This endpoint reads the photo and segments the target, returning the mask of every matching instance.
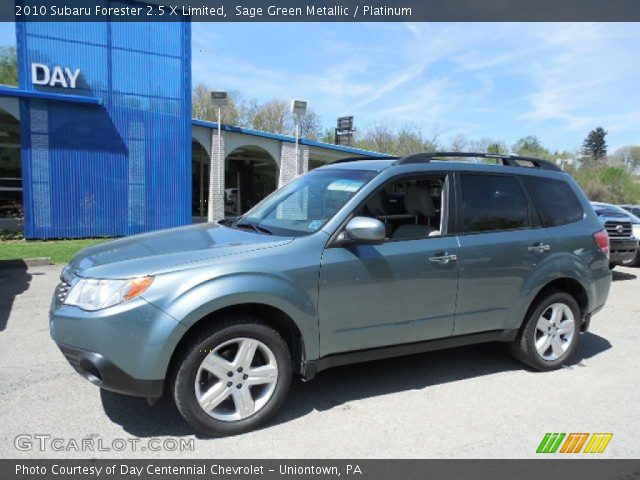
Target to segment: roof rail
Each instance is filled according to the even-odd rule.
[[[429,152],[427,153],[419,153],[406,156],[399,159],[394,163],[398,165],[420,163],[428,163],[434,160],[443,159],[447,157],[452,158],[491,158],[499,160],[506,166],[522,166],[517,162],[529,162],[536,168],[555,171],[562,171],[559,167],[550,161],[529,157],[515,155],[483,153],[461,152]]]
[[[335,164],[342,163],[357,161],[372,160],[397,160],[401,157],[393,156],[388,156],[384,157],[376,156],[364,156],[362,157],[350,157],[344,158],[331,162],[331,164]]]

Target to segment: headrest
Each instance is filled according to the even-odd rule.
[[[421,214],[428,218],[436,216],[435,208],[429,189],[424,186],[413,184],[407,188],[404,199],[405,208],[409,214],[416,216]]]
[[[388,215],[390,212],[390,204],[388,196],[386,191],[382,190],[371,197],[366,203],[367,209],[374,215]]]

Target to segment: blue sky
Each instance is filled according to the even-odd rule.
[[[203,82],[215,89],[237,89],[250,99],[304,98],[321,117],[325,126],[332,127],[337,116],[354,114],[357,128],[364,129],[378,119],[387,119],[396,123],[411,122],[418,124],[429,136],[436,128],[444,145],[456,134],[463,134],[472,139],[487,137],[503,140],[510,146],[520,137],[531,134],[539,136],[547,147],[556,150],[578,148],[590,128],[602,126],[609,131],[608,142],[611,149],[628,144],[640,144],[640,25],[629,23],[587,23],[565,24],[516,23],[412,24],[390,23],[194,23],[192,27],[193,49],[193,83]],[[1,24],[0,44],[15,43],[15,36],[12,24]]]
[[[547,147],[556,150],[579,148],[589,129],[602,125],[609,132],[608,141],[610,149],[627,144],[640,144],[640,29],[638,24],[585,23],[573,24],[506,23],[502,24],[410,24],[388,23],[308,24],[296,23],[232,24],[198,23],[193,25],[193,82],[204,82],[217,89],[238,89],[248,96],[264,100],[273,97],[306,99],[327,126],[333,126],[337,115],[354,115],[357,127],[363,128],[381,118],[419,123],[427,136],[436,128],[444,145],[457,133],[473,138],[488,137],[504,140],[509,145],[527,134],[538,135]]]

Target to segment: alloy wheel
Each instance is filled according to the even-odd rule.
[[[208,353],[201,362],[197,372],[194,386],[196,398],[203,411],[216,420],[231,422],[245,419],[260,411],[267,403],[274,393],[278,378],[278,365],[274,354],[268,346],[253,338],[242,337],[226,341]]]
[[[575,322],[574,315],[570,307],[563,303],[553,303],[545,309],[537,321],[535,333],[535,346],[538,353],[544,360],[550,361],[554,361],[561,357],[570,348],[575,332]]]

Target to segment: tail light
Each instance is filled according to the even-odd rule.
[[[609,258],[610,246],[609,237],[605,229],[594,233],[594,238],[596,243],[602,252]]]

